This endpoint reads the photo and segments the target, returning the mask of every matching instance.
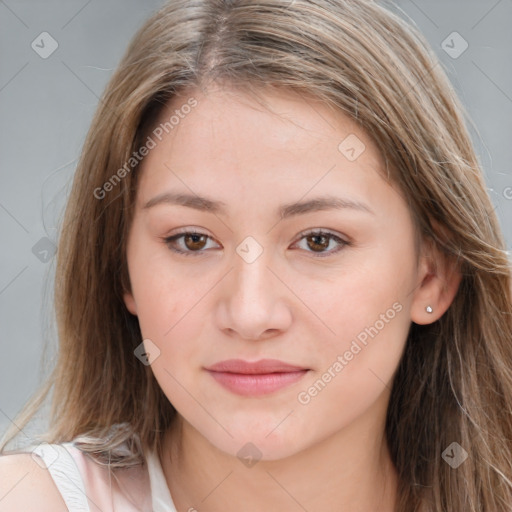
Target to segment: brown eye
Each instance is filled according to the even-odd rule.
[[[186,256],[192,255],[197,256],[202,255],[209,239],[212,239],[208,235],[197,232],[184,232],[163,239],[166,245],[173,251]],[[181,240],[181,244],[177,242]]]
[[[308,241],[308,246],[315,252],[320,252],[328,248],[330,240],[327,236],[323,235],[310,235],[306,238]]]
[[[206,235],[197,234],[193,233],[194,234],[186,234],[183,239],[186,247],[191,250],[199,250],[203,248],[206,244]]]
[[[329,256],[338,252],[345,246],[351,245],[351,243],[330,232],[320,231],[309,232],[301,233],[300,241],[306,240],[307,247],[303,250],[314,254],[317,257],[324,257]],[[213,240],[211,237],[203,233],[195,232],[185,232],[162,239],[165,243],[172,251],[187,256],[191,255],[195,256],[199,256],[205,253],[207,249],[208,240]],[[336,249],[328,250],[332,242],[340,246]]]
[[[343,247],[351,245],[351,243],[332,233],[320,230],[312,231],[300,233],[301,240],[299,241],[306,240],[306,252],[314,253],[315,257],[324,257],[332,255],[343,249]],[[332,242],[333,242],[339,246],[337,249],[327,250]]]

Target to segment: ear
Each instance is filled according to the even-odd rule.
[[[457,292],[462,276],[457,259],[442,252],[431,241],[422,243],[422,252],[418,269],[418,283],[411,306],[411,319],[414,323],[422,325],[432,323],[440,318],[450,306]],[[427,313],[426,306],[432,307],[432,313]]]
[[[130,292],[125,292],[123,295],[124,302],[129,312],[136,316],[137,314],[137,309],[135,301],[132,293]]]

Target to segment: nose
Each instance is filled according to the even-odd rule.
[[[288,301],[290,292],[280,279],[286,282],[284,278],[275,277],[280,273],[270,268],[272,264],[268,256],[270,251],[264,251],[256,260],[249,263],[235,253],[233,259],[233,268],[225,280],[219,305],[219,322],[220,328],[232,337],[236,337],[248,340],[261,340],[277,336],[290,327],[292,315]]]

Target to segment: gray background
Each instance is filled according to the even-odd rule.
[[[133,34],[145,19],[162,4],[162,0],[0,0],[0,188],[0,318],[2,355],[0,362],[0,435],[42,380],[55,353],[57,342],[51,306],[55,259],[53,255],[62,213],[81,146],[101,93]],[[394,3],[408,15],[433,46],[474,122],[471,133],[486,176],[487,185],[503,227],[509,251],[512,247],[512,11],[512,0],[462,0],[452,1],[400,0]],[[48,32],[59,47],[45,59],[38,54],[51,49],[51,40],[42,32]],[[43,354],[45,339],[49,342],[49,352]],[[464,45],[464,39],[469,47],[458,56]]]

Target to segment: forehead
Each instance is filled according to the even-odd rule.
[[[203,93],[197,89],[190,89],[177,95],[162,109],[150,135],[155,141],[156,145],[143,160],[142,168],[161,169],[166,166],[192,173],[205,179],[214,178],[218,181],[224,178],[243,177],[260,180],[265,178],[298,181],[302,179],[311,180],[335,166],[337,171],[381,170],[382,162],[381,155],[368,135],[349,117],[328,107],[319,100],[291,91],[278,89],[263,92],[256,98],[236,89],[215,88]]]
[[[283,88],[269,88],[250,94],[238,89],[215,87],[203,92],[195,88],[184,91],[173,97],[161,111],[158,123],[171,137],[186,137],[192,130],[194,136],[203,135],[207,138],[218,137],[224,132],[230,136],[236,134],[238,142],[258,133],[265,136],[259,139],[252,139],[252,143],[255,147],[272,139],[276,144],[285,143],[292,145],[297,138],[297,144],[309,138],[311,143],[320,142],[337,145],[344,136],[352,134],[365,144],[366,148],[374,159],[379,160],[379,152],[363,129],[349,116],[328,106],[326,102],[312,96]],[[188,108],[192,101],[196,106]],[[243,127],[243,131],[235,130]]]

